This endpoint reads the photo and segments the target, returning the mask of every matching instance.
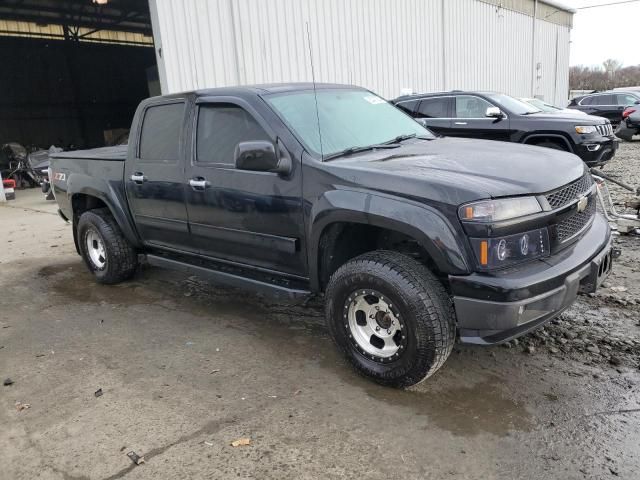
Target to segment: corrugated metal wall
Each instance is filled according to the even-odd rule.
[[[421,92],[448,89],[492,89],[518,96],[531,96],[532,92],[558,104],[565,104],[567,97],[569,34],[568,26],[538,20],[536,32],[536,62],[532,62],[533,19],[528,15],[476,0],[260,0],[150,0],[153,27],[163,92],[167,93],[197,88],[244,84],[312,80],[306,24],[308,24],[317,81],[352,83],[367,87],[388,98],[397,97],[405,87]],[[532,69],[539,61],[542,65],[539,79]]]

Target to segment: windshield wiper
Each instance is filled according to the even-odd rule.
[[[387,149],[398,148],[401,142],[412,138],[429,139],[428,137],[417,137],[417,134],[413,133],[409,134],[400,135],[388,141],[372,145],[360,147],[350,147],[341,151],[325,156],[324,157],[324,161],[343,156],[346,156],[364,151],[378,149]]]
[[[397,145],[388,144],[376,144],[367,146],[355,147],[350,147],[343,150],[323,157],[323,161],[330,160],[339,157],[346,156],[365,151],[372,150],[379,148],[389,149],[390,148],[397,148]]]
[[[388,141],[382,143],[379,145],[389,145],[396,144],[409,139],[414,138],[418,135],[415,133],[411,133],[413,134],[408,134],[400,135]]]
[[[540,113],[543,111],[540,110],[531,112],[530,111],[522,113],[522,115],[528,115]]]

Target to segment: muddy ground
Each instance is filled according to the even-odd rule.
[[[444,367],[428,381],[405,392],[380,387],[356,375],[334,349],[325,331],[320,304],[294,305],[208,284],[197,278],[146,267],[132,281],[113,287],[95,285],[73,248],[70,229],[54,214],[55,208],[35,192],[20,192],[11,207],[0,207],[0,377],[14,380],[12,385],[0,387],[0,479],[119,479],[210,478],[311,479],[320,478],[593,479],[614,478],[637,479],[640,468],[640,238],[615,237],[623,252],[606,287],[592,297],[583,297],[555,322],[509,345],[486,348],[458,346]],[[623,143],[618,156],[604,171],[640,185],[640,142]],[[145,457],[146,463],[137,466],[125,455],[132,450]],[[250,437],[249,446],[231,447],[231,441]],[[622,202],[622,193],[615,189],[616,200]]]

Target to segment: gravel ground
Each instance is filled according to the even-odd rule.
[[[616,260],[611,276],[595,294],[580,297],[574,306],[547,326],[519,339],[506,344],[506,348],[521,347],[527,351],[540,349],[562,358],[569,358],[591,365],[596,365],[620,370],[621,365],[636,368],[640,367],[640,235],[621,235],[614,231],[614,245],[622,250],[622,255]],[[640,186],[640,142],[623,142],[617,156],[602,170],[607,175],[631,185]],[[632,214],[637,212],[625,208],[625,202],[632,197],[632,193],[608,181],[612,198],[619,212]]]
[[[637,479],[640,468],[640,261],[640,237],[615,237],[616,245],[623,250],[606,285],[593,296],[584,296],[559,319],[505,347],[457,346],[443,368],[426,382],[407,390],[386,389],[358,376],[337,351],[326,333],[321,305],[316,300],[305,304],[288,304],[161,269],[143,267],[133,280],[114,286],[97,285],[74,250],[70,228],[55,215],[55,207],[35,192],[20,192],[13,207],[0,207],[0,381],[9,378],[15,383],[0,387],[0,480],[174,479],[179,478],[341,479],[345,478],[490,480],[497,479]],[[617,157],[603,171],[640,186],[640,142],[623,143]],[[130,450],[144,456],[147,463],[137,466],[126,455]],[[250,446],[232,447],[231,441],[250,437]],[[627,195],[613,188],[618,203]]]

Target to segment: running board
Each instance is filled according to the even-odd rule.
[[[234,287],[250,290],[277,297],[299,298],[309,296],[311,292],[303,288],[289,287],[268,282],[263,279],[243,276],[227,271],[218,270],[223,267],[212,262],[206,267],[172,259],[157,255],[147,254],[146,259],[149,264],[158,267],[181,271],[187,273],[203,277],[215,283],[219,283]]]

